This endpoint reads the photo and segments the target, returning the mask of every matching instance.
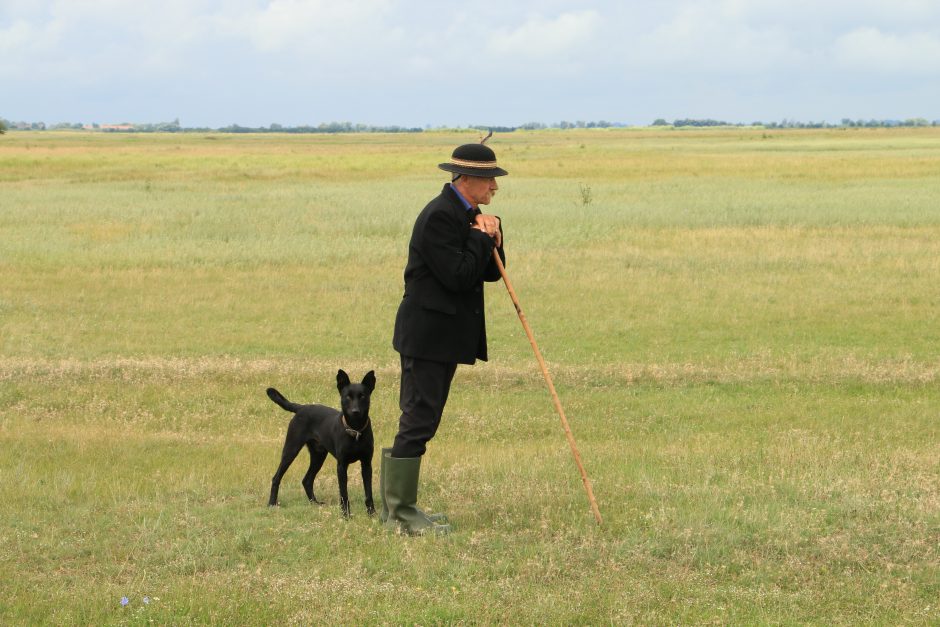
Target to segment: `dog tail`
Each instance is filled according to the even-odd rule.
[[[300,405],[287,400],[279,391],[274,388],[268,388],[266,391],[269,398],[275,403],[287,411],[296,412],[300,409]]]

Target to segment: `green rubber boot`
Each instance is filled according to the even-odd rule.
[[[388,527],[393,527],[409,535],[422,535],[426,534],[445,535],[451,531],[450,525],[433,522],[416,507],[421,458],[397,458],[383,454],[384,471],[381,483],[384,491],[383,508],[388,510],[384,524]]]
[[[380,514],[380,519],[384,524],[388,518],[388,505],[386,501],[385,490],[386,459],[391,456],[392,447],[381,449],[380,476],[380,496],[382,503],[382,508]],[[448,522],[447,516],[442,513],[435,513],[429,514],[417,508],[414,508],[419,512],[430,522],[443,524]]]

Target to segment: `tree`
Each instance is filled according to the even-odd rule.
[[[4,134],[5,133],[7,128],[6,121],[2,119],[0,119],[0,134]]]

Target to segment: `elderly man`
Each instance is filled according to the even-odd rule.
[[[450,162],[439,164],[440,168],[452,174],[452,181],[419,213],[413,229],[404,275],[405,289],[395,322],[393,346],[400,355],[401,368],[399,429],[393,447],[382,450],[381,468],[382,520],[389,526],[411,535],[429,532],[443,534],[451,530],[442,514],[426,514],[417,507],[417,490],[421,458],[438,428],[457,365],[487,359],[483,288],[484,281],[497,281],[501,277],[493,256],[494,248],[505,261],[499,217],[480,213],[479,205],[488,205],[498,188],[496,178],[508,173],[497,166],[494,151],[482,144],[465,144],[454,149]]]

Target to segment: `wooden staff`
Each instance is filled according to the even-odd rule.
[[[547,368],[522,309],[496,248],[493,253],[498,268],[539,364],[544,378],[551,394],[555,408],[559,415],[569,444],[586,490],[594,516],[598,524],[602,524],[602,519],[593,492],[591,483],[585,470],[573,435]]]

